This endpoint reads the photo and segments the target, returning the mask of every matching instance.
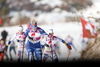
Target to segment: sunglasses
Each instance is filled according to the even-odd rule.
[[[37,27],[37,24],[36,23],[32,23],[31,22],[30,27]]]

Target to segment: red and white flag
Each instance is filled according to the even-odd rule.
[[[98,35],[94,25],[89,22],[88,22],[82,18],[80,18],[80,19],[82,23],[83,36],[83,38],[94,38]]]

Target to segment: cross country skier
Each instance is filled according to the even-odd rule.
[[[88,38],[83,38],[83,35],[81,33],[80,39],[79,37],[81,44],[81,50],[85,50],[85,49],[87,46]]]
[[[45,42],[44,46],[45,46],[43,53],[42,59],[44,63],[48,58],[51,58],[54,62],[58,62],[58,58],[55,50],[56,50],[57,43],[60,41],[61,42],[66,45],[69,50],[71,50],[71,46],[67,44],[64,40],[58,37],[53,35],[54,33],[53,34],[53,29],[50,29],[47,31],[48,35],[44,36]]]
[[[13,40],[10,44],[9,49],[10,60],[12,61],[12,56],[11,52],[13,49],[15,56],[16,54],[15,42]],[[10,37],[9,41],[11,39]]]
[[[76,52],[77,50],[74,45],[73,43],[73,39],[69,34],[65,39],[66,42],[73,47]]]
[[[25,45],[25,37],[26,37],[24,32],[23,31],[23,26],[22,25],[18,27],[18,32],[15,33],[12,38],[8,41],[8,45],[10,45],[16,38],[17,43],[16,41],[17,48],[16,52],[17,56],[18,63],[19,62],[23,59],[23,55],[22,57],[24,51]]]
[[[41,62],[42,60],[42,49],[41,51],[42,46],[40,42],[42,35],[47,35],[43,29],[37,26],[37,23],[33,18],[29,26],[32,28],[28,28],[25,30],[25,34],[27,38],[26,47],[26,48],[28,52],[28,58],[30,62],[33,62],[34,60],[34,54],[36,58],[37,63],[38,62]]]

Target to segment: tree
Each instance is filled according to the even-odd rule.
[[[2,18],[2,21],[5,22],[8,16],[9,11],[9,7],[7,3],[7,0],[0,0],[0,18]],[[4,23],[3,22],[3,24],[4,24]]]
[[[87,6],[91,6],[93,4],[91,0],[62,0],[65,4],[62,5],[62,9],[69,11],[69,12],[75,12],[77,10],[78,11],[87,8]],[[74,10],[76,10],[74,11]],[[66,4],[66,5],[65,5]]]

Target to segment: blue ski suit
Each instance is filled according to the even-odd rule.
[[[32,29],[28,28],[25,30],[25,34],[27,38],[26,45],[26,49],[28,52],[28,58],[30,62],[34,61],[35,58],[34,57],[35,54],[36,60],[36,61],[40,61],[38,62],[42,61],[42,50],[40,49],[44,46],[40,43],[41,37],[43,35],[47,35],[44,30],[39,27],[38,28],[37,26],[36,31],[32,31]]]

